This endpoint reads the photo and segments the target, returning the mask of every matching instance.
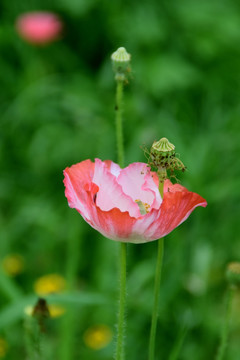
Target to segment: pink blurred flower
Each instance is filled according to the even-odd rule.
[[[30,43],[37,45],[43,45],[51,42],[59,38],[59,36],[63,27],[62,23],[58,17],[58,16],[52,13],[46,12],[31,12],[20,15],[17,19],[16,24],[16,28],[19,35],[25,40]]]
[[[96,159],[94,163],[89,160],[84,161],[65,169],[64,172],[65,195],[71,208],[75,208],[90,225],[106,237],[110,239],[124,242],[141,243],[152,241],[165,236],[186,220],[193,210],[198,206],[206,207],[207,203],[200,195],[189,191],[178,183],[174,185],[167,179],[164,184],[164,195],[162,200],[158,188],[158,179],[156,173],[150,171],[150,168],[144,163],[133,163],[123,169],[113,162]],[[145,209],[144,215],[141,208]]]

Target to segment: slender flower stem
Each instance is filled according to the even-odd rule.
[[[123,360],[124,358],[124,343],[125,321],[125,315],[126,293],[126,256],[127,248],[126,243],[120,243],[120,296],[119,303],[118,324],[117,342],[116,347],[116,360]]]
[[[149,345],[149,355],[148,360],[154,360],[155,350],[156,329],[157,329],[158,308],[160,295],[160,289],[161,277],[162,263],[164,251],[164,238],[160,238],[158,241],[158,247],[157,260],[155,277],[154,294],[154,300],[152,312],[152,318],[150,334]],[[159,191],[162,198],[163,200],[163,196],[164,182],[159,181]]]
[[[158,308],[160,293],[161,271],[162,267],[162,262],[164,250],[164,238],[162,238],[158,240],[158,248],[157,261],[155,277],[154,296],[154,300],[152,314],[152,320],[150,333],[149,348],[149,355],[148,360],[154,360],[156,332],[157,326]]]
[[[124,151],[123,138],[122,119],[122,108],[123,88],[123,80],[117,80],[116,97],[116,104],[115,108],[116,112],[116,132],[117,146],[118,162],[121,168],[122,167],[124,166]]]
[[[119,47],[111,56],[113,63],[113,69],[115,73],[115,79],[117,84],[116,89],[116,102],[115,106],[116,126],[116,134],[117,150],[118,162],[121,168],[125,167],[124,166],[124,153],[123,130],[122,124],[123,98],[123,94],[124,84],[127,80],[128,74],[130,70],[129,64],[131,56],[127,52],[124,47]],[[120,263],[120,269],[119,273],[120,277],[120,293],[119,306],[118,319],[117,330],[116,347],[115,360],[124,360],[124,342],[125,320],[126,291],[126,267],[127,245],[126,243],[120,243],[119,253]]]
[[[223,327],[222,331],[221,340],[218,351],[217,355],[216,360],[223,360],[226,351],[228,340],[229,328],[229,324],[231,315],[231,311],[233,296],[235,289],[235,287],[234,286],[230,286],[228,290],[226,306],[226,312]]]
[[[127,243],[120,243],[120,275],[120,284],[119,306],[118,319],[117,330],[116,349],[115,360],[124,360],[124,342],[125,320],[125,316],[126,294],[126,265]],[[123,141],[122,118],[122,109],[123,87],[123,80],[117,80],[116,97],[116,108],[115,106],[116,114],[116,132],[117,146],[118,162],[121,168],[124,166],[124,148]]]

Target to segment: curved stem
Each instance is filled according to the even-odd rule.
[[[152,314],[152,318],[150,334],[149,347],[149,353],[148,360],[154,360],[155,348],[156,331],[157,327],[158,309],[159,300],[160,294],[160,288],[161,276],[162,262],[164,250],[164,238],[162,238],[158,240],[158,248],[157,261],[155,277],[154,296],[154,300]]]
[[[218,351],[217,355],[216,360],[220,360],[224,359],[224,356],[226,351],[228,338],[229,329],[229,325],[231,313],[231,309],[233,296],[235,289],[234,287],[230,287],[228,290],[226,306],[226,312],[223,327],[222,331],[221,340]]]
[[[122,108],[123,88],[123,81],[121,80],[117,80],[116,97],[116,104],[115,108],[116,112],[116,134],[117,146],[118,162],[121,168],[124,166],[124,151],[123,138],[122,119]]]

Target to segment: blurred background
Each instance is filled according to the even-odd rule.
[[[28,308],[36,303],[38,296],[49,296],[49,304],[53,305],[50,329],[47,337],[50,358],[59,360],[96,359],[112,360],[118,295],[118,244],[103,237],[87,225],[76,211],[69,208],[64,193],[62,169],[83,160],[96,158],[116,160],[115,124],[114,119],[115,86],[110,56],[119,46],[124,46],[132,56],[132,78],[125,91],[124,129],[126,164],[137,161],[146,162],[142,148],[165,136],[174,144],[188,170],[181,177],[181,184],[207,198],[208,208],[197,208],[189,219],[166,237],[157,340],[157,358],[174,360],[174,350],[182,343],[178,359],[187,360],[215,359],[225,312],[225,301],[228,284],[225,279],[226,265],[231,261],[240,261],[239,219],[240,215],[240,120],[240,3],[236,0],[187,0],[149,1],[45,0],[18,1],[0,0],[0,159],[1,163],[0,190],[1,211],[0,216],[0,357],[12,360],[18,358],[26,359],[26,327]],[[146,360],[147,354],[157,242],[128,246],[128,301],[126,341],[127,359]],[[17,18],[26,12],[44,10],[56,13],[64,27],[56,40],[41,44],[27,41],[16,29]],[[227,359],[232,360],[239,359],[240,314],[240,295],[237,290],[234,295]]]

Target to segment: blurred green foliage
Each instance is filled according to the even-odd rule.
[[[188,220],[167,237],[163,273],[157,342],[158,359],[174,358],[174,352],[179,342],[183,342],[178,360],[190,360],[215,359],[224,313],[224,298],[227,285],[224,278],[226,264],[233,260],[240,260],[240,240],[239,235],[240,201],[240,60],[240,3],[236,0],[193,1],[189,0],[149,1],[46,0],[16,1],[2,0],[0,4],[0,113],[0,199],[1,203],[0,224],[1,231],[0,252],[1,259],[12,253],[21,254],[25,261],[24,271],[13,279],[0,273],[0,335],[8,341],[7,359],[25,358],[22,307],[36,299],[33,293],[33,283],[40,276],[55,272],[67,277],[70,290],[69,297],[61,301],[69,310],[68,314],[54,321],[50,339],[55,352],[52,358],[61,360],[74,359],[112,359],[114,343],[99,351],[87,348],[83,341],[83,334],[88,327],[95,324],[108,324],[113,330],[116,316],[118,244],[104,238],[85,223],[77,212],[68,208],[64,193],[62,172],[65,167],[88,158],[116,159],[114,112],[114,97],[115,85],[111,67],[110,54],[123,45],[132,56],[132,79],[125,93],[124,132],[127,164],[136,161],[146,161],[141,146],[150,146],[154,140],[164,136],[174,143],[188,169],[181,179],[183,185],[208,199],[207,209],[197,209]],[[126,341],[128,359],[146,360],[150,323],[156,243],[128,246],[128,309]],[[14,26],[16,17],[23,12],[42,9],[57,12],[65,24],[61,40],[45,47],[29,45],[19,38]],[[239,359],[240,303],[238,294],[234,304],[227,359],[234,360]]]

